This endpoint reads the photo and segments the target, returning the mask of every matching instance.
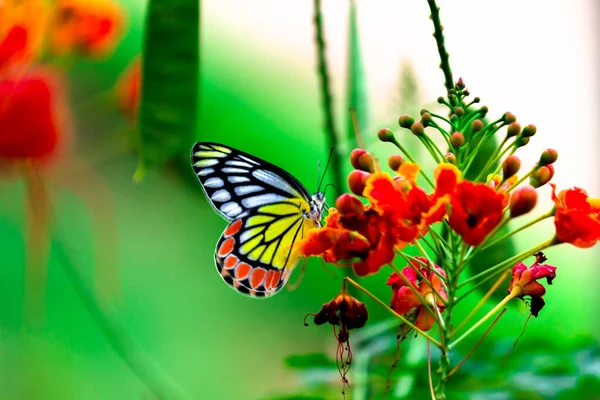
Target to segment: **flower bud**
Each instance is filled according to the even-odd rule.
[[[455,155],[452,153],[450,152],[445,155],[445,157],[446,161],[451,164],[455,165],[457,164],[457,160]]]
[[[348,186],[351,192],[357,195],[361,196],[365,189],[367,180],[371,175],[371,173],[360,170],[352,170],[348,176]]]
[[[378,137],[380,141],[385,142],[392,142],[394,141],[394,137],[393,133],[390,129],[386,128],[383,128],[378,131]]]
[[[446,103],[445,102],[445,101],[444,97],[441,96],[437,98],[437,103],[442,104]]]
[[[336,208],[341,215],[356,214],[364,214],[364,206],[360,199],[351,194],[345,193],[337,198],[335,205]]]
[[[398,171],[400,167],[404,162],[405,161],[403,157],[399,155],[391,155],[388,159],[388,166],[394,171]]]
[[[361,170],[372,173],[375,172],[375,165],[373,156],[370,153],[366,152],[365,153],[360,156],[359,155],[358,162]]]
[[[455,109],[454,107],[454,112],[458,117],[462,117],[464,114],[464,109],[461,107],[456,107]]]
[[[424,128],[423,124],[419,122],[414,122],[416,123],[413,123],[410,129],[411,129],[412,133],[418,136],[423,135],[424,133]]]
[[[480,98],[478,97],[476,97],[473,99],[473,103],[478,103],[480,102]]]
[[[432,117],[430,113],[428,112],[424,112],[421,116],[421,121],[420,121],[424,127],[425,127],[429,126],[432,120]]]
[[[521,132],[521,128],[520,124],[516,122],[513,122],[509,124],[507,130],[507,137],[514,137],[520,134]]]
[[[489,110],[487,106],[482,106],[479,111],[481,117],[485,117],[487,114]]]
[[[515,175],[519,171],[521,164],[520,160],[517,156],[511,155],[502,162],[503,177],[505,180]]]
[[[552,149],[546,149],[548,150],[544,150],[539,160],[538,164],[541,166],[545,165],[552,164],[557,160],[558,156],[558,154],[556,150]]]
[[[517,121],[515,120],[517,120],[515,115],[509,112],[506,112],[503,116],[503,120],[505,124],[510,124]]]
[[[477,119],[471,123],[471,129],[473,133],[476,133],[480,131],[484,128],[484,124],[481,120]]]
[[[352,166],[356,169],[361,169],[361,167],[359,163],[359,159],[363,154],[367,153],[366,150],[359,148],[355,148],[350,154],[350,162]]]
[[[457,90],[461,90],[465,89],[465,85],[463,79],[461,78],[460,77],[455,86],[455,87]]]
[[[509,206],[510,212],[510,217],[513,218],[523,215],[531,211],[535,206],[537,202],[537,192],[532,186],[526,185],[525,186],[515,189],[512,194],[510,198]]]
[[[554,168],[552,164],[548,164],[539,168],[533,172],[528,182],[535,188],[541,187],[549,182],[552,178],[554,174]]]
[[[525,126],[522,131],[522,135],[525,137],[529,137],[534,136],[537,130],[536,126],[531,124]]]
[[[522,136],[518,136],[515,142],[515,145],[517,148],[522,147],[528,144],[530,140],[530,138],[528,137],[524,137],[521,135]]]
[[[450,140],[450,142],[453,147],[453,148],[457,149],[461,147],[464,144],[465,140],[464,135],[460,132],[455,132],[451,135]]]
[[[400,127],[410,129],[411,127],[414,123],[414,119],[408,115],[401,115],[399,119],[399,125]]]

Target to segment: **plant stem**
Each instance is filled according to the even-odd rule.
[[[521,289],[519,288],[514,288],[512,292],[508,295],[482,318],[470,328],[462,335],[451,343],[450,342],[449,348],[451,349],[455,347],[459,343],[477,329],[482,324],[486,321],[492,316],[500,309],[506,305],[509,301],[516,297]]]
[[[68,279],[85,307],[110,345],[117,354],[128,366],[131,370],[148,388],[157,398],[170,400],[185,399],[191,399],[160,367],[143,349],[133,336],[127,332],[124,326],[119,323],[113,312],[108,312],[107,302],[98,301],[93,294],[93,290],[88,286],[78,270],[71,262],[66,252],[59,242],[55,240],[52,247],[53,252]],[[104,308],[100,307],[99,303],[105,304]]]
[[[366,289],[349,277],[344,277],[344,281],[349,283],[362,292],[368,296],[379,304],[408,326],[423,336],[434,344],[439,347],[441,346],[440,342],[439,342],[423,331],[405,318],[392,309],[386,304],[378,298],[372,294]]]
[[[318,67],[318,72],[322,102],[322,107],[325,119],[325,133],[328,147],[333,147],[334,149],[331,159],[331,167],[334,183],[338,188],[343,187],[342,170],[338,146],[338,136],[334,116],[328,69],[326,57],[326,45],[324,37],[323,20],[321,10],[321,0],[314,0],[314,22],[315,42],[317,51]]]
[[[436,41],[439,55],[441,60],[440,67],[443,72],[445,80],[445,86],[448,92],[454,87],[454,83],[451,69],[449,63],[449,55],[446,49],[443,32],[443,27],[440,20],[439,12],[439,8],[436,4],[435,0],[427,0],[431,13],[431,17],[434,27],[434,33],[433,35]]]

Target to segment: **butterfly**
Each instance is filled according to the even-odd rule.
[[[288,172],[266,161],[222,144],[198,141],[193,147],[191,154],[192,167],[209,201],[215,210],[229,222],[217,243],[214,257],[218,272],[225,282],[239,292],[252,297],[266,297],[274,295],[282,289],[300,258],[293,246],[295,242],[304,238],[308,231],[321,226],[321,217],[325,203],[325,196],[320,191],[311,196],[304,186]]]

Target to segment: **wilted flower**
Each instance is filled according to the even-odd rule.
[[[508,292],[516,291],[515,296],[521,298],[525,296],[530,296],[531,300],[531,314],[536,317],[545,304],[542,296],[545,294],[546,290],[543,285],[536,281],[545,277],[548,284],[552,284],[552,280],[556,277],[556,267],[539,263],[545,261],[545,258],[541,252],[536,255],[536,262],[529,267],[520,262],[513,267],[512,274],[512,278],[510,282]]]
[[[447,294],[443,288],[439,275],[446,276],[442,268],[436,265],[437,274],[428,267],[424,267],[419,261],[411,261],[412,266],[405,267],[401,272],[405,279],[403,279],[395,272],[391,274],[386,283],[388,285],[392,287],[392,291],[391,308],[399,314],[415,313],[417,315],[415,325],[424,331],[430,330],[436,320],[423,305],[421,300],[411,286],[415,288],[431,309],[435,304],[442,313],[445,305],[444,303],[447,299]],[[428,261],[420,256],[415,258],[427,265]],[[421,278],[415,270],[419,270],[425,279]]]

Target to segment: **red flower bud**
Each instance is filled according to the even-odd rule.
[[[425,127],[429,126],[432,120],[432,117],[430,113],[426,111],[421,114],[421,124]]]
[[[452,146],[456,149],[460,148],[464,143],[465,141],[464,135],[460,132],[454,132],[451,136],[450,138],[450,142]]]
[[[445,158],[448,163],[456,165],[457,164],[457,160],[455,155],[451,152],[450,152],[445,155]]]
[[[548,150],[544,150],[542,154],[538,163],[540,165],[547,165],[552,164],[556,161],[558,157],[558,153],[556,150],[552,149],[546,149]]]
[[[411,127],[414,123],[414,119],[408,115],[401,115],[399,119],[399,125],[400,127],[410,129]]]
[[[552,164],[548,164],[539,168],[533,172],[530,178],[529,183],[535,188],[541,187],[549,182],[552,178],[554,174],[554,168]]]
[[[420,122],[415,122],[410,128],[413,134],[417,135],[417,136],[425,134],[424,133],[424,125]]]
[[[392,170],[397,171],[398,171],[400,167],[405,161],[403,157],[399,155],[391,155],[388,159],[388,165]]]
[[[534,126],[536,125],[529,124],[523,128],[522,135],[525,137],[529,137],[534,136],[537,130],[538,129]]]
[[[360,156],[366,153],[367,153],[366,150],[359,148],[355,148],[357,149],[352,150],[350,154],[350,162],[352,166],[356,169],[361,169],[361,167],[359,161]]]
[[[516,122],[513,122],[509,124],[507,130],[507,136],[509,137],[513,137],[517,136],[521,132],[521,128],[520,124]]]
[[[537,202],[537,191],[531,186],[527,185],[522,187],[521,187],[514,190],[510,198],[510,202],[509,206],[510,212],[510,217],[513,218],[523,215],[531,211],[535,206]]]
[[[516,120],[517,120],[515,115],[509,112],[506,112],[503,116],[503,120],[505,124],[510,124],[516,122]]]
[[[461,107],[456,107],[455,109],[454,107],[454,112],[457,116],[462,117],[464,114],[464,109]]]
[[[511,155],[504,160],[502,164],[503,176],[504,179],[507,179],[515,175],[519,171],[521,164],[520,160],[517,156]]]
[[[335,207],[341,215],[356,214],[364,214],[364,206],[360,199],[351,194],[345,193],[340,196],[336,199]]]
[[[371,175],[371,173],[360,170],[352,170],[348,176],[348,186],[351,192],[357,195],[362,196],[363,193],[366,186],[366,181]]]
[[[392,142],[394,141],[394,137],[393,133],[390,129],[386,128],[385,128],[378,130],[378,137],[380,141],[385,142]]]
[[[480,131],[484,128],[484,124],[481,120],[477,119],[471,123],[471,129],[473,133],[476,133]]]

